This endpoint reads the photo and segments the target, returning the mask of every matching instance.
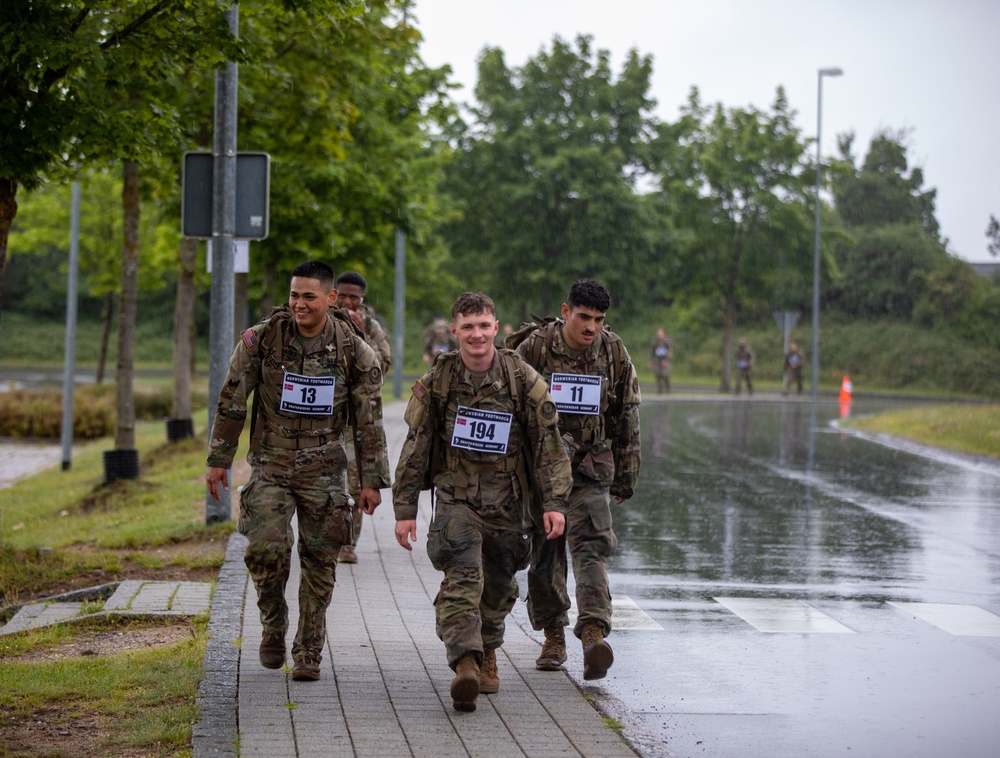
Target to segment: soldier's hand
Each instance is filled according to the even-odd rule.
[[[229,492],[227,469],[219,467],[212,467],[210,466],[206,468],[205,478],[208,488],[209,493],[216,501],[220,500],[219,488],[220,482],[224,491]]]
[[[554,511],[548,511],[543,513],[543,523],[546,534],[546,539],[551,540],[556,539],[564,533],[565,525],[565,518],[564,514]]]
[[[369,488],[363,488],[360,492],[358,505],[366,515],[370,515],[374,512],[377,506],[381,504],[381,495],[379,489]]]
[[[407,550],[412,550],[411,543],[416,541],[416,519],[412,520],[401,520],[396,522],[395,527],[395,535],[398,543]]]
[[[348,313],[355,324],[359,330],[364,331],[365,329],[363,315],[360,311],[348,310]]]
[[[633,488],[617,483],[613,483],[608,490],[610,494],[619,505],[631,498],[634,493]]]

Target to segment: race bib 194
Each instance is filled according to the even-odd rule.
[[[559,412],[586,415],[597,415],[600,410],[601,388],[601,376],[561,374],[554,373],[551,377],[550,384],[550,393]]]
[[[291,413],[306,415],[330,415],[333,411],[335,382],[335,377],[311,377],[285,372],[280,401],[280,410]]]
[[[489,411],[459,406],[455,421],[453,435],[451,442],[452,447],[483,453],[505,454],[512,422],[512,413]]]

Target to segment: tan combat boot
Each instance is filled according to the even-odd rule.
[[[293,660],[292,679],[296,681],[315,681],[321,679],[321,671],[320,667],[321,659],[321,655],[303,655]]]
[[[358,563],[358,558],[354,546],[350,545],[343,545],[339,553],[338,562],[348,564],[354,564]]]
[[[584,680],[593,680],[603,678],[613,663],[614,657],[610,645],[605,641],[602,629],[597,624],[589,623],[584,626],[581,635],[584,663]]]
[[[450,688],[454,710],[459,711],[471,712],[476,710],[476,699],[480,691],[480,668],[474,653],[467,653],[458,660],[455,669],[455,675]]]
[[[495,650],[486,650],[484,654],[483,662],[480,668],[479,681],[479,692],[482,694],[494,694],[499,691],[500,683]]]
[[[262,635],[262,639],[259,648],[259,659],[262,666],[269,669],[276,669],[280,668],[284,665],[285,657],[285,633],[270,632],[264,631]]]
[[[553,626],[544,629],[545,638],[540,656],[536,661],[536,669],[547,671],[559,670],[562,664],[566,662],[567,658],[564,627],[560,626]]]

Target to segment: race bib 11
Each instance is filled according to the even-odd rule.
[[[584,415],[597,415],[600,411],[601,389],[601,376],[558,374],[554,373],[551,377],[550,384],[550,393],[559,412]]]

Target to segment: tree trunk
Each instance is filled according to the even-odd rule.
[[[722,365],[720,387],[720,392],[729,392],[731,388],[730,380],[732,361],[732,339],[735,326],[736,314],[736,303],[730,299],[726,301],[724,313],[724,329],[722,349]]]
[[[133,160],[126,159],[123,163],[123,236],[117,365],[116,382],[116,421],[115,450],[130,450],[135,448],[135,409],[133,387],[133,359],[138,283],[138,243],[140,208],[138,164]]]
[[[194,239],[183,239],[179,246],[179,263],[173,327],[173,384],[172,419],[190,419],[192,415],[191,386],[191,376],[190,372],[192,345],[190,336],[194,313],[195,293],[194,281],[197,249],[198,242]]]
[[[104,304],[102,311],[102,330],[99,348],[98,361],[96,377],[96,384],[99,385],[103,384],[106,365],[113,310],[114,296],[113,292],[109,292],[105,295]]]
[[[189,326],[190,358],[190,376],[193,381],[197,376],[197,347],[198,337],[196,311],[196,304],[197,300],[196,297],[193,306],[193,316]]]
[[[2,314],[5,290],[5,275],[9,232],[17,213],[18,208],[16,200],[16,196],[18,185],[15,179],[7,177],[8,178],[0,178],[0,314]]]

